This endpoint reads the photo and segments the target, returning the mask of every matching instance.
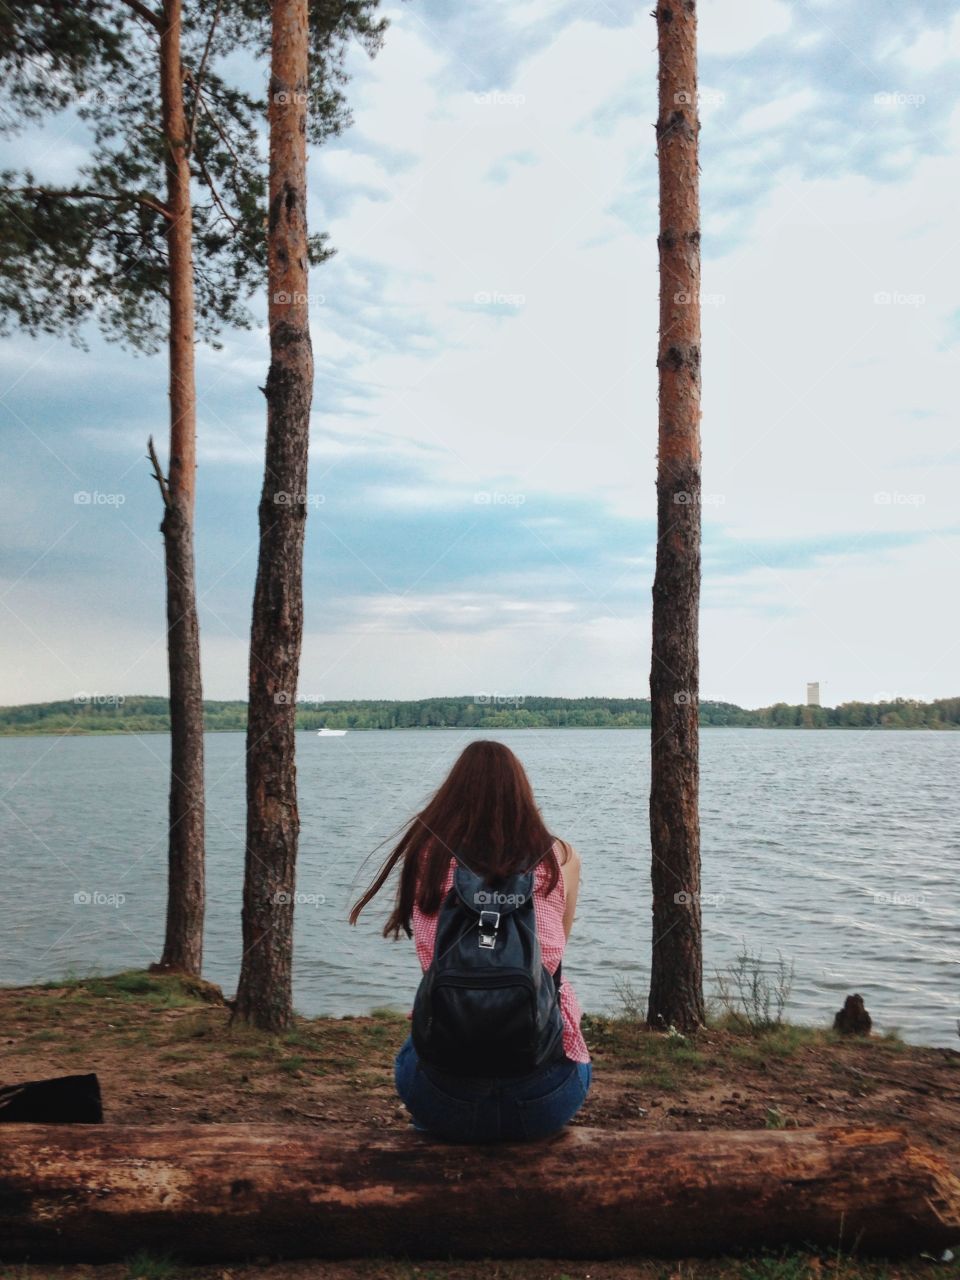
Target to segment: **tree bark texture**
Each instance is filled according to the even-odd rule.
[[[165,512],[161,527],[165,551],[167,624],[171,733],[171,779],[169,803],[168,892],[165,940],[160,967],[199,976],[202,962],[205,897],[204,848],[204,771],[203,708],[193,540],[196,458],[195,346],[190,173],[181,68],[181,0],[164,0],[160,52],[162,126],[166,142],[167,204],[171,216],[167,234],[170,301],[169,369],[170,429],[169,472],[164,490]]]
[[[545,1141],[486,1150],[443,1144],[412,1134],[388,1135],[373,1129],[313,1131],[286,1126],[184,1125],[165,1127],[0,1125],[0,1232],[4,1260],[99,1261],[122,1259],[140,1250],[172,1252],[183,1261],[211,1262],[264,1257],[344,1258],[401,1255],[413,1258],[707,1256],[732,1250],[808,1246],[868,1254],[898,1255],[943,1249],[960,1239],[960,1183],[938,1156],[896,1131],[827,1130],[616,1133],[575,1127]]]
[[[306,208],[306,137],[308,81],[308,0],[274,0],[272,7],[272,51],[269,114],[270,144],[268,274],[271,361],[266,385],[267,425],[265,472],[259,511],[260,543],[251,635],[247,745],[247,835],[243,908],[243,955],[235,1015],[266,1030],[281,1031],[289,1025],[292,1015],[291,983],[295,874],[299,829],[295,760],[295,712],[303,620],[302,568],[307,499],[309,418],[314,381],[308,310],[308,254]]]
[[[659,432],[657,482],[658,535],[652,609],[650,830],[652,851],[653,937],[648,1022],[655,1028],[693,1031],[704,1022],[700,894],[698,715],[699,682],[698,625],[701,562],[700,385],[700,241],[699,218],[696,11],[695,0],[661,0],[656,9],[659,57],[659,114],[656,128],[660,182],[660,235]]]

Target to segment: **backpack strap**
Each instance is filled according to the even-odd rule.
[[[454,893],[462,906],[469,912],[477,916],[493,913],[503,916],[522,908],[532,901],[534,882],[533,872],[518,873],[505,877],[498,885],[489,885],[485,879],[473,871],[458,855],[454,854],[456,861],[453,886]]]

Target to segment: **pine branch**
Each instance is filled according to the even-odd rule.
[[[132,201],[156,212],[169,221],[173,221],[173,214],[155,197],[140,193],[116,194],[84,189],[59,189],[43,187],[11,188],[12,193],[60,199],[96,199],[120,203]]]
[[[216,188],[202,156],[198,154],[197,159],[204,179],[216,204],[235,232],[239,229],[240,224],[233,217],[229,212],[223,202]]]
[[[222,6],[222,0],[217,0],[216,8],[210,26],[197,74],[195,79],[189,71],[185,78],[191,82],[194,89],[195,99],[189,127],[186,153],[189,158],[193,150],[197,120],[201,102],[202,84],[213,38],[219,18]]]
[[[154,446],[152,436],[148,438],[148,457],[154,467],[154,476],[159,486],[164,506],[169,510],[172,505],[168,483],[163,474]]]
[[[122,0],[122,2],[136,14],[149,23],[158,31],[163,31],[164,27],[163,17],[138,0]]]
[[[238,168],[242,168],[242,161],[230,141],[219,121],[212,111],[206,100],[200,92],[200,88],[191,71],[186,71],[185,76],[185,81],[195,89],[197,105],[202,108],[204,112],[216,130],[225,146],[232,156]]]

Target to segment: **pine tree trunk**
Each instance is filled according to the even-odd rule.
[[[660,287],[658,503],[658,539],[653,596],[651,690],[651,774],[650,819],[652,850],[653,944],[648,1020],[655,1027],[693,1031],[704,1021],[700,895],[698,716],[699,677],[698,644],[701,518],[700,432],[700,260],[696,30],[696,0],[661,0],[656,9],[659,55],[659,112],[657,130],[660,183]]]
[[[165,546],[171,734],[171,782],[169,802],[169,873],[165,943],[159,968],[201,974],[205,896],[204,849],[203,713],[193,540],[196,456],[196,412],[194,346],[194,312],[190,175],[180,61],[181,0],[164,0],[164,26],[160,40],[162,124],[167,144],[167,205],[172,214],[168,232],[170,308],[170,461],[165,496],[166,508],[161,528]]]
[[[292,1014],[291,982],[295,872],[299,827],[295,763],[295,707],[303,624],[302,570],[313,365],[307,300],[308,264],[306,213],[306,117],[308,86],[308,0],[273,0],[271,81],[269,110],[270,144],[268,275],[271,362],[266,384],[267,426],[265,473],[259,511],[260,544],[251,636],[247,746],[247,832],[243,910],[243,955],[235,1015],[263,1029],[277,1031],[288,1027]]]

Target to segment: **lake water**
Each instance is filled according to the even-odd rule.
[[[861,991],[879,1029],[899,1028],[907,1040],[956,1047],[960,996],[960,733],[706,729],[701,738],[705,970],[708,978],[734,961],[742,942],[772,963],[780,952],[796,969],[787,1017],[824,1025],[849,991]],[[0,739],[0,827],[5,865],[0,907],[0,984],[16,984],[145,966],[160,955],[165,905],[168,738],[162,734],[97,737]],[[375,900],[355,930],[346,923],[347,910],[381,861],[374,849],[420,806],[476,730],[362,732],[324,740],[306,732],[297,738],[302,830],[297,889],[317,904],[297,906],[294,1002],[303,1013],[362,1013],[380,1005],[408,1008],[419,974],[411,943],[380,938],[388,897]],[[513,730],[494,735],[517,751],[526,765],[549,827],[579,847],[584,867],[579,913],[564,967],[587,1011],[617,1010],[619,981],[645,994],[650,946],[649,843],[647,817],[650,736],[647,730]],[[205,975],[232,993],[239,968],[244,812],[243,734],[207,735],[208,819],[208,898]]]

